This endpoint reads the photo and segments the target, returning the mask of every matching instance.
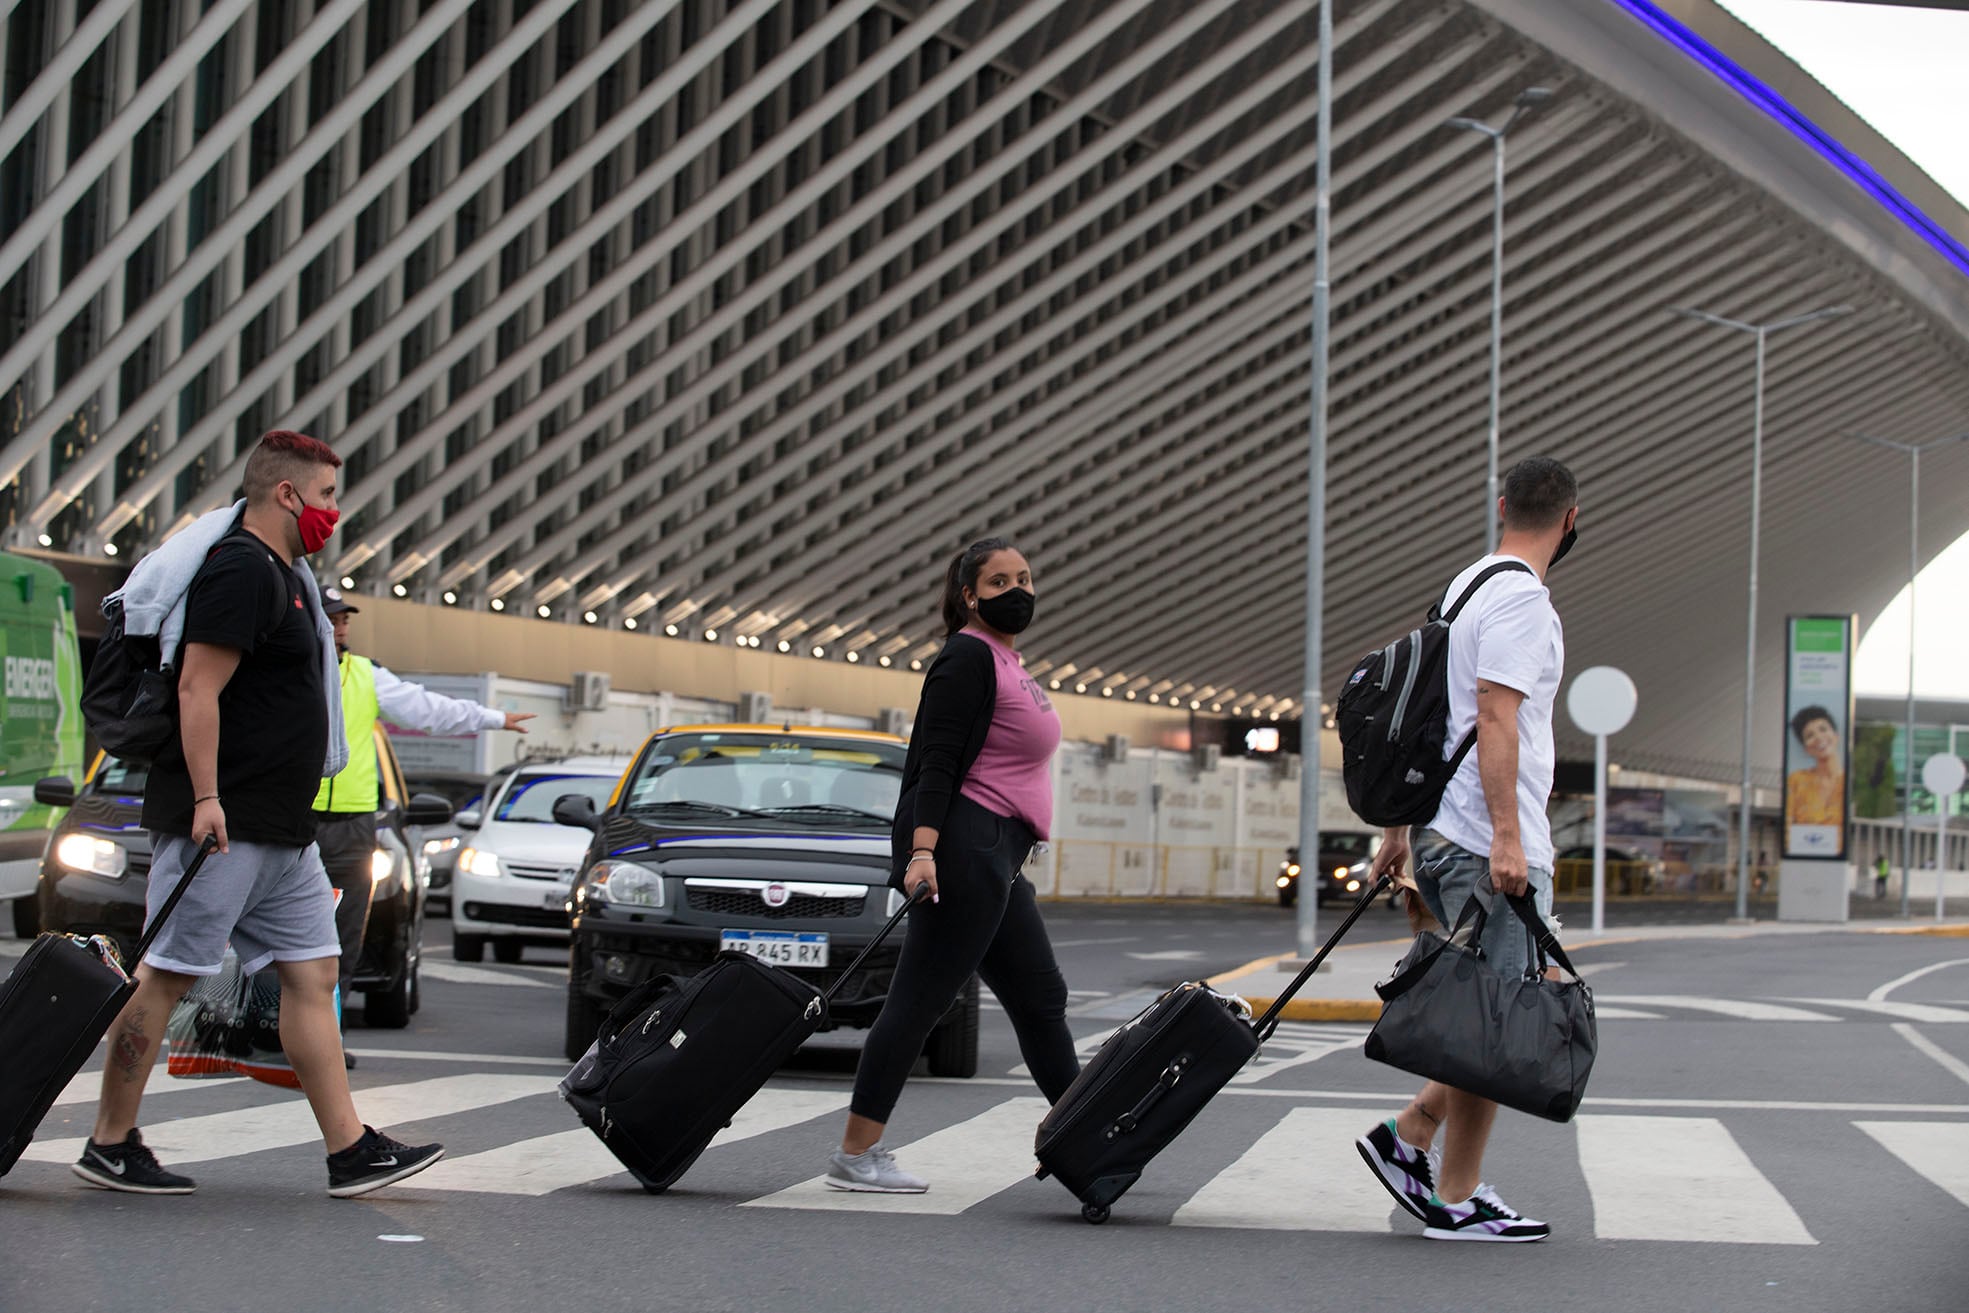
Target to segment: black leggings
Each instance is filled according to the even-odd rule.
[[[1043,1094],[1056,1102],[1079,1073],[1079,1062],[1065,1018],[1068,991],[1053,954],[1031,884],[1019,872],[1034,840],[1024,823],[1001,817],[962,796],[954,798],[935,852],[939,902],[919,904],[910,911],[899,961],[885,1004],[866,1038],[855,1081],[851,1112],[877,1122],[887,1123],[910,1071],[932,1031],[974,973],[992,990],[1013,1024],[1025,1060]]]

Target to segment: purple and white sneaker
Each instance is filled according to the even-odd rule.
[[[1434,1196],[1436,1177],[1434,1160],[1431,1154],[1408,1144],[1397,1133],[1395,1119],[1390,1118],[1357,1139],[1356,1146],[1361,1156],[1382,1184],[1404,1209],[1426,1224],[1430,1219],[1427,1209]]]
[[[1524,1217],[1504,1203],[1488,1185],[1480,1184],[1467,1201],[1450,1204],[1431,1194],[1424,1236],[1429,1239],[1504,1242],[1531,1242],[1546,1239],[1551,1228],[1545,1223]]]

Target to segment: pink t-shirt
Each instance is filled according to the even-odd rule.
[[[959,791],[961,795],[1000,815],[1023,821],[1041,841],[1049,838],[1054,798],[1048,763],[1062,738],[1061,722],[1040,682],[1025,672],[1014,650],[990,636],[969,629],[965,632],[984,641],[992,654],[996,671],[996,697],[992,721],[979,753]]]

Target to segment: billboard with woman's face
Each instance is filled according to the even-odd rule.
[[[1855,618],[1849,617],[1791,617],[1788,623],[1785,749],[1785,810],[1784,857],[1840,860],[1847,856],[1846,831],[1851,730],[1851,645]]]

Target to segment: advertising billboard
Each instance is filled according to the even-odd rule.
[[[1787,623],[1784,773],[1784,858],[1842,860],[1846,857],[1852,727],[1851,667],[1855,616],[1793,616]]]

